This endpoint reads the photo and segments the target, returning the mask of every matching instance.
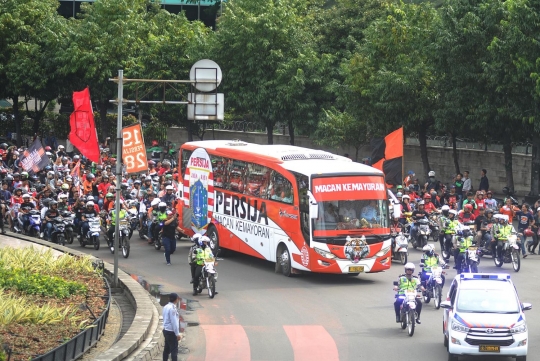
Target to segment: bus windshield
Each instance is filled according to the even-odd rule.
[[[318,203],[319,209],[319,216],[315,223],[315,231],[321,231],[350,230],[371,230],[375,228],[389,228],[387,200],[375,199],[371,200],[337,200],[333,201],[329,200]],[[317,232],[317,236],[325,236],[324,232]]]

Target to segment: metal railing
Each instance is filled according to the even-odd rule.
[[[489,144],[476,141],[466,138],[458,137],[456,140],[456,147],[459,149],[473,149],[485,151],[490,151],[503,152],[503,148],[502,144],[493,143]],[[431,146],[448,148],[452,148],[452,138],[449,136],[431,136],[427,135],[426,140],[427,146]],[[512,154],[530,154],[532,150],[532,144],[528,142],[514,142],[512,145]],[[406,145],[420,145],[418,135],[414,134],[406,138]]]
[[[43,355],[36,357],[31,361],[68,361],[75,360],[81,356],[90,348],[98,342],[105,328],[110,308],[111,293],[109,284],[106,278],[104,277],[107,287],[107,295],[102,296],[107,298],[107,304],[106,308],[100,316],[94,321],[92,325],[88,327],[73,338],[67,342],[63,344]],[[94,314],[90,311],[92,315]]]

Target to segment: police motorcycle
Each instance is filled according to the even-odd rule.
[[[197,287],[197,291],[199,294],[205,289],[207,289],[209,298],[213,299],[216,293],[215,289],[216,287],[216,283],[218,278],[218,274],[215,268],[217,265],[216,259],[217,255],[213,257],[205,259],[200,278],[199,279],[199,283]]]
[[[79,237],[79,242],[82,248],[88,245],[93,245],[95,250],[99,250],[100,246],[100,239],[99,239],[101,231],[101,227],[100,216],[95,216],[97,217],[92,217],[88,218],[89,227],[89,231],[80,238]]]
[[[463,259],[461,263],[461,268],[457,270],[458,274],[465,273],[478,273],[478,265],[480,262],[480,252],[478,248],[474,243],[474,222],[470,221],[462,225],[458,231],[455,238],[456,244],[455,243],[456,249],[461,249],[464,244],[468,244],[469,245],[463,253]]]
[[[402,229],[399,225],[391,228],[392,245],[391,249],[392,249],[392,260],[399,260],[404,266],[407,262],[408,258],[408,241],[407,237],[403,234]]]
[[[64,222],[64,220],[62,216],[57,216],[51,220],[53,227],[51,234],[51,241],[60,245],[64,246],[66,242],[67,237],[66,234],[66,226]]]
[[[416,300],[422,298],[422,293],[419,287],[415,290],[406,290],[403,295],[398,295],[398,298],[403,300],[400,307],[400,325],[401,329],[407,329],[408,334],[411,338],[414,334],[417,316],[416,307]],[[397,287],[399,282],[395,281],[394,280],[393,285]]]
[[[123,258],[128,258],[130,251],[130,240],[132,232],[131,229],[130,220],[126,218],[119,221],[119,249],[121,250]],[[110,241],[107,236],[108,245],[110,250],[113,255],[114,253],[114,246],[115,232],[113,232],[112,238]]]
[[[411,236],[411,239],[413,248],[418,248],[422,249],[427,243],[431,233],[430,224],[430,220],[424,218],[414,221],[414,224],[417,225],[418,229],[416,233],[416,237]]]
[[[520,268],[520,246],[518,242],[517,232],[512,232],[507,238],[507,240],[503,240],[497,239],[496,248],[496,253],[493,259],[496,267],[501,267],[505,263],[512,263],[513,268],[515,272],[519,272]],[[493,217],[499,219],[509,216],[505,215],[497,214]],[[503,242],[502,248],[499,252],[497,244],[499,242]],[[494,235],[496,238],[497,230]]]
[[[129,238],[131,238],[133,231],[137,229],[139,226],[139,202],[135,200],[131,200],[127,202],[129,219],[130,225],[130,234]]]
[[[436,266],[431,268],[431,272],[425,272],[429,277],[426,283],[426,290],[423,294],[424,302],[428,304],[432,298],[434,300],[434,304],[436,309],[440,308],[442,297],[442,284],[443,282],[442,275],[446,273],[443,270],[444,268],[440,266]],[[421,263],[419,266],[423,268],[425,265]]]

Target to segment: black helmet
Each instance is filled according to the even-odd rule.
[[[0,145],[0,149],[6,150],[8,148],[8,144],[4,143],[1,143]]]
[[[58,202],[55,200],[51,200],[49,203],[49,207],[56,206],[58,206]]]
[[[41,201],[41,202],[44,207],[49,207],[49,205],[52,200],[51,198],[46,198]]]

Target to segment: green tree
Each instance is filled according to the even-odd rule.
[[[17,144],[22,145],[21,130],[20,98],[32,98],[43,100],[40,107],[34,112],[34,120],[33,131],[38,132],[40,120],[49,103],[58,96],[66,83],[66,79],[59,74],[59,67],[54,60],[57,54],[62,53],[61,40],[66,36],[66,20],[56,13],[58,5],[57,1],[51,0],[5,0],[0,2],[0,85],[0,97],[12,98],[14,114],[16,119]]]
[[[69,36],[65,38],[66,55],[62,58],[64,74],[71,74],[73,90],[80,90],[89,85],[92,98],[97,105],[100,115],[100,119],[106,119],[107,110],[109,106],[109,100],[117,97],[117,86],[108,80],[118,76],[118,70],[123,69],[126,75],[134,65],[137,54],[147,45],[148,21],[155,15],[158,5],[154,5],[148,0],[98,0],[92,3],[83,4],[80,19],[72,19]],[[109,133],[109,122],[102,122],[101,126],[102,136],[106,137]]]
[[[427,153],[426,133],[434,123],[433,113],[437,103],[437,86],[436,69],[434,65],[431,45],[434,39],[434,32],[439,21],[438,15],[434,8],[428,3],[418,5],[410,4],[396,4],[388,3],[386,7],[386,16],[374,21],[366,31],[365,40],[360,48],[352,57],[349,63],[344,66],[347,74],[346,85],[356,100],[350,100],[351,107],[356,107],[358,114],[365,113],[374,128],[385,134],[403,125],[407,133],[417,132],[419,138],[424,172],[426,176],[430,169]]]
[[[266,0],[262,1],[238,0],[228,4],[223,15],[218,21],[213,57],[223,70],[223,87],[227,103],[241,112],[253,114],[266,126],[269,144],[273,144],[273,130],[276,123],[282,121],[294,121],[309,114],[310,110],[316,107],[314,96],[307,93],[308,88],[311,94],[315,88],[311,86],[321,78],[315,75],[320,69],[319,60],[312,46],[314,42],[308,27],[309,4],[307,0]]]

